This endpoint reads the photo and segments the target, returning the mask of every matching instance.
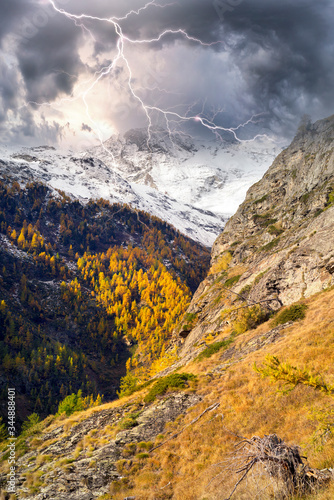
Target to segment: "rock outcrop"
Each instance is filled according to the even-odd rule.
[[[203,399],[200,395],[182,392],[171,393],[149,405],[142,402],[131,402],[108,409],[97,408],[90,414],[84,414],[82,419],[74,417],[73,421],[65,421],[64,425],[51,426],[51,430],[46,429],[34,446],[39,449],[24,454],[17,462],[17,491],[18,495],[31,500],[92,500],[108,493],[113,482],[121,481],[132,466],[144,458],[145,453],[141,454],[137,451],[149,451],[158,436],[165,431],[166,424],[173,421]],[[0,488],[6,485],[7,476],[3,473],[0,477]]]
[[[179,356],[188,360],[196,354],[206,336],[220,334],[224,325],[221,312],[235,302],[245,305],[259,304],[272,311],[312,295],[334,284],[334,115],[315,124],[301,127],[291,145],[278,156],[263,178],[249,189],[245,200],[215,242],[212,250],[211,269],[208,276],[201,284],[194,296],[185,318],[174,339],[179,346]]]

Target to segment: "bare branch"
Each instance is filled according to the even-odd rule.
[[[297,494],[304,494],[312,492],[329,481],[333,478],[331,469],[320,470],[310,467],[304,463],[305,457],[300,454],[300,448],[297,446],[289,446],[275,434],[266,435],[262,438],[255,436],[249,439],[244,437],[236,444],[232,462],[234,463],[233,472],[241,476],[236,482],[230,494],[225,500],[230,500],[240,484],[244,481],[253,469],[255,465],[262,467],[265,473],[274,481],[273,485],[277,488],[280,493],[280,498],[285,498]],[[211,479],[208,486],[216,479],[221,476],[225,472],[222,471]],[[228,473],[232,472],[231,467],[228,467]]]
[[[195,423],[203,416],[208,412],[210,411],[214,411],[216,409],[220,406],[220,403],[215,403],[207,408],[197,417],[179,431],[170,437],[166,440],[154,447],[149,450],[149,453],[164,445],[165,444],[176,437],[180,434],[187,428]]]

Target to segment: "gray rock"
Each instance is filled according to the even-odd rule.
[[[27,472],[33,453],[30,452],[17,459],[18,495],[30,500],[93,500],[109,492],[111,483],[123,477],[117,467],[117,462],[121,459],[128,456],[124,448],[129,443],[154,441],[157,435],[164,432],[166,423],[174,420],[203,399],[198,395],[181,392],[168,394],[149,405],[134,401],[122,406],[105,410],[97,409],[66,432],[62,426],[52,430],[41,437],[44,442],[57,437],[58,441],[42,449],[42,454],[52,456],[52,462],[47,461],[37,469],[43,472],[42,483],[37,493],[31,494],[29,489],[26,485],[23,474]],[[61,459],[72,458],[72,454],[77,445],[81,441],[94,429],[101,430],[107,426],[114,425],[121,426],[124,417],[132,413],[139,413],[135,427],[121,431],[107,444],[94,450],[88,458],[83,450],[76,459],[62,466],[55,464]],[[7,478],[3,475],[0,479],[0,484],[5,484]]]
[[[221,317],[222,310],[228,306],[221,296],[226,278],[216,267],[223,255],[229,252],[233,255],[228,271],[241,265],[244,269],[238,282],[228,287],[231,296],[238,300],[238,294],[243,294],[243,304],[259,303],[271,310],[276,310],[319,292],[334,284],[334,204],[330,203],[329,195],[334,189],[334,115],[298,132],[292,144],[278,156],[263,178],[249,189],[245,200],[236,213],[228,222],[223,232],[215,241],[212,251],[211,270],[209,276],[203,281],[194,295],[188,311],[195,319],[191,327],[185,322],[174,332],[173,346],[178,345],[179,366],[193,358],[200,352],[203,339],[210,333],[220,334],[224,326]]]

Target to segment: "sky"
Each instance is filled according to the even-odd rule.
[[[112,134],[123,133],[132,128],[154,126],[207,137],[212,134],[248,139],[262,133],[277,138],[292,138],[303,115],[308,114],[313,121],[334,114],[334,17],[333,0],[211,0],[155,0],[147,3],[136,0],[0,0],[0,144],[28,145],[75,145],[82,149],[99,140],[107,140]]]

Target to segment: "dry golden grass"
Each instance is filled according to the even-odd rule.
[[[43,441],[43,445],[42,449],[45,449],[58,441],[58,439],[56,438],[54,438],[49,440]]]
[[[209,271],[209,274],[216,274],[227,270],[232,259],[232,256],[230,252],[225,252],[224,254],[220,255],[217,259],[212,265]]]
[[[332,484],[327,488],[325,488],[320,491],[317,493],[313,493],[312,495],[306,496],[304,500],[333,500],[334,496],[334,484]]]
[[[261,377],[252,369],[255,361],[259,366],[268,353],[299,367],[304,367],[322,374],[327,382],[334,383],[334,310],[332,306],[334,299],[334,290],[317,295],[306,301],[308,308],[305,319],[297,322],[285,330],[283,335],[278,341],[250,354],[223,372],[206,376],[217,364],[220,352],[199,363],[194,361],[183,370],[199,375],[198,392],[204,396],[203,402],[190,410],[182,422],[170,424],[166,438],[188,423],[213,403],[220,402],[220,407],[213,412],[209,412],[195,424],[188,427],[178,436],[153,452],[134,474],[130,475],[130,487],[125,485],[113,494],[113,499],[119,500],[127,496],[134,496],[142,500],[172,498],[176,500],[222,499],[228,497],[238,477],[232,474],[234,445],[238,440],[232,433],[248,437],[276,433],[288,443],[300,445],[308,457],[310,465],[321,468],[334,466],[334,440],[330,440],[321,448],[314,445],[312,439],[318,423],[312,413],[312,409],[320,411],[332,402],[330,398],[308,387],[299,386],[286,395],[278,391],[279,385]],[[235,493],[233,499],[267,499],[277,486],[268,480],[268,476],[258,473]],[[272,326],[270,321],[256,329],[236,338],[235,345],[242,346],[253,337],[268,331]],[[334,498],[334,485],[310,498],[321,500]],[[208,484],[218,473],[222,474]],[[216,466],[223,463],[224,467]]]
[[[52,461],[52,455],[42,455],[42,454],[38,456],[36,460],[36,465],[39,466],[40,466],[48,462]]]
[[[43,475],[46,473],[42,471],[33,471],[35,472],[30,472],[25,474],[25,482],[23,486],[28,487],[30,495],[31,494],[36,493],[38,490],[43,484],[42,480],[41,480]]]
[[[135,453],[146,452],[147,447],[138,444],[135,450],[130,450],[128,460],[120,461],[118,466],[127,478],[112,485],[111,492],[113,500],[121,500],[128,496],[134,496],[139,500],[173,499],[178,500],[222,500],[228,497],[237,479],[232,473],[234,446],[238,439],[234,434],[248,437],[276,433],[288,443],[301,445],[312,466],[322,468],[334,466],[334,440],[329,440],[320,447],[314,445],[312,439],[319,423],[315,415],[321,413],[331,402],[331,398],[304,386],[299,386],[285,396],[278,390],[280,385],[261,378],[253,369],[254,363],[260,365],[267,354],[275,355],[282,361],[320,373],[328,383],[334,384],[334,289],[304,301],[308,306],[305,319],[295,323],[284,331],[281,338],[258,351],[245,355],[223,371],[214,373],[223,351],[199,362],[195,360],[181,370],[198,376],[196,392],[203,396],[203,401],[188,411],[186,415],[167,425],[163,436],[157,437],[156,444],[163,442],[180,429],[184,429],[177,437],[167,442],[150,454],[149,458],[136,458]],[[67,436],[73,427],[101,410],[112,409],[118,411],[121,419],[125,408],[131,413],[136,402],[142,400],[149,389],[145,389],[133,395],[68,417],[58,417],[46,422],[44,433],[63,426],[64,431],[57,439]],[[119,429],[117,425],[109,425],[103,428],[93,429],[78,443],[71,460],[84,456],[89,457],[94,451],[114,438]],[[275,487],[260,470],[253,478],[242,484],[235,494],[232,500],[268,499]],[[252,338],[263,335],[272,328],[272,321],[268,321],[256,329],[237,336],[233,342],[236,349],[243,348]],[[328,500],[334,498],[334,484],[326,489],[305,499]],[[218,409],[206,414],[193,425],[186,426],[209,406],[217,402],[221,403]],[[56,440],[41,443],[37,437],[35,442],[39,465],[43,465],[43,460],[38,453],[38,448],[44,449]],[[36,488],[40,477],[33,475],[27,479],[31,488]],[[220,340],[230,334],[227,330],[213,340]],[[59,466],[64,466],[69,459],[63,458]]]
[[[248,270],[248,266],[243,265],[239,264],[241,265],[236,265],[231,268],[228,272],[227,278],[231,278],[237,276],[242,275]]]
[[[0,490],[0,500],[6,500],[6,498],[8,498],[5,493],[4,491]],[[17,500],[17,498],[16,494],[10,494],[9,499],[10,500]]]

